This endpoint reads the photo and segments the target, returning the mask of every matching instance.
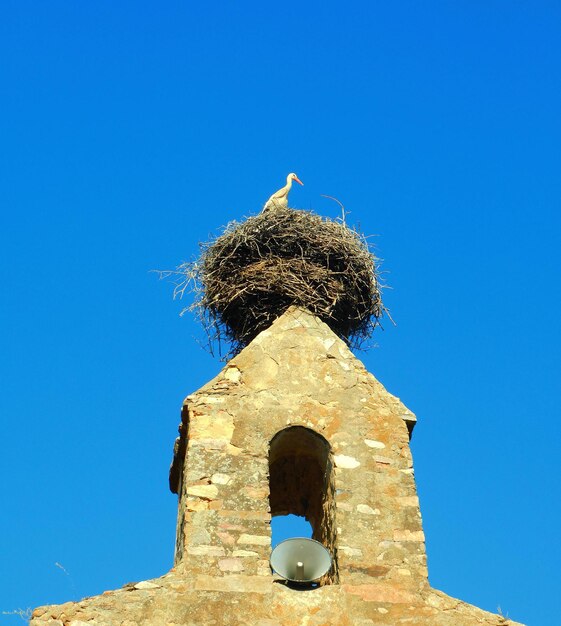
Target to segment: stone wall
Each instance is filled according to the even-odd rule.
[[[305,311],[291,308],[227,365],[216,378],[186,399],[170,475],[170,486],[179,497],[175,567],[167,575],[79,602],[36,609],[32,625],[71,626],[194,625],[321,626],[369,625],[456,626],[515,624],[432,590],[428,584],[424,538],[408,440],[416,418],[373,377],[326,325]],[[311,521],[315,537],[331,550],[335,565],[320,587],[303,591],[293,589],[271,572],[269,561],[271,549],[270,514],[301,513]]]

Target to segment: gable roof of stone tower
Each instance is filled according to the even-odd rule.
[[[226,365],[218,375],[185,400],[185,406],[196,412],[198,404],[210,403],[228,393],[228,405],[234,411],[252,394],[259,394],[261,406],[261,419],[267,431],[282,428],[293,423],[309,425],[328,438],[331,433],[329,405],[345,403],[350,414],[357,415],[369,408],[372,403],[379,403],[389,412],[400,415],[411,434],[417,418],[394,396],[387,392],[341,339],[322,321],[305,309],[293,305],[267,329],[261,332],[254,340]],[[185,448],[186,428],[189,416],[186,410],[170,473],[170,488],[175,494],[178,490],[178,480]],[[278,416],[278,406],[285,406],[287,397],[294,397],[294,406]],[[358,439],[351,431],[348,438]],[[311,421],[306,418],[307,414],[315,416]],[[352,429],[351,417],[347,428]],[[318,423],[317,415],[324,416]]]

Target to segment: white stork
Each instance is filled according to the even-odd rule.
[[[293,179],[301,185],[303,184],[295,173],[290,173],[287,177],[287,184],[272,195],[264,205],[263,212],[276,208],[288,208],[288,195],[291,188]]]

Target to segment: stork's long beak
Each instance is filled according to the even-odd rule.
[[[294,179],[294,180],[299,183],[299,184],[303,186],[304,184],[296,175]]]

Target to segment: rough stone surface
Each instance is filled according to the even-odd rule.
[[[169,574],[77,602],[36,608],[30,626],[86,624],[93,626],[201,626],[205,625],[312,626],[392,626],[403,624],[414,626],[496,626],[516,623],[454,599],[428,586],[424,537],[408,439],[416,419],[398,399],[387,392],[325,324],[305,311],[290,309],[237,356],[212,381],[186,399],[169,484],[179,497],[175,565]],[[306,515],[314,528],[314,536],[330,549],[335,565],[317,588],[301,591],[288,586],[269,570],[271,516],[290,512]]]

